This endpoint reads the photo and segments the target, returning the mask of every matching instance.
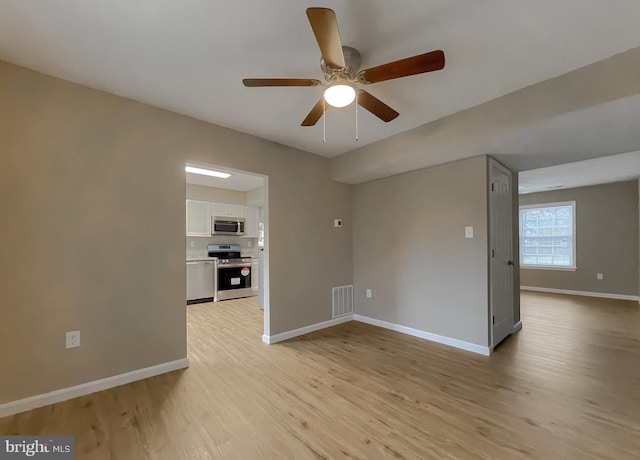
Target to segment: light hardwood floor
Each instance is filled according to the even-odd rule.
[[[0,434],[75,434],[78,459],[261,459],[405,458],[416,459],[640,459],[640,308],[637,303],[535,293],[522,293],[523,329],[498,347],[492,357],[485,357],[353,321],[272,346],[261,343],[262,316],[253,299],[188,306],[188,320],[190,368],[35,410],[0,420]]]

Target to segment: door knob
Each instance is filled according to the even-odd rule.
[[[514,262],[510,260],[506,262],[508,263],[506,264],[510,265],[514,265]]]

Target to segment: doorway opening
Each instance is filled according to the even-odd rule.
[[[269,285],[269,247],[268,176],[216,165],[190,161],[185,164],[185,195],[186,289],[186,305],[209,304],[213,308],[226,301],[241,298],[253,301],[264,313],[264,335],[268,336],[270,332]]]

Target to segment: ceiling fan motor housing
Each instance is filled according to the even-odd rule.
[[[333,68],[327,65],[323,59],[321,59],[320,66],[325,78],[329,82],[340,80],[347,80],[351,82],[357,81],[358,73],[361,63],[361,55],[356,49],[346,46],[342,46],[345,64],[345,68]]]

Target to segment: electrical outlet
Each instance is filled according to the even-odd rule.
[[[69,331],[67,332],[66,333],[66,347],[67,349],[79,347],[80,345],[80,331]]]
[[[596,277],[598,281],[599,280],[603,280],[603,273],[597,273]]]
[[[334,227],[337,228],[341,228],[343,224],[343,223],[342,219],[334,219]]]
[[[366,297],[368,298],[372,298],[372,290],[370,289],[366,289]]]
[[[193,248],[195,248],[196,244],[195,241],[191,241],[190,243],[190,247]]]

